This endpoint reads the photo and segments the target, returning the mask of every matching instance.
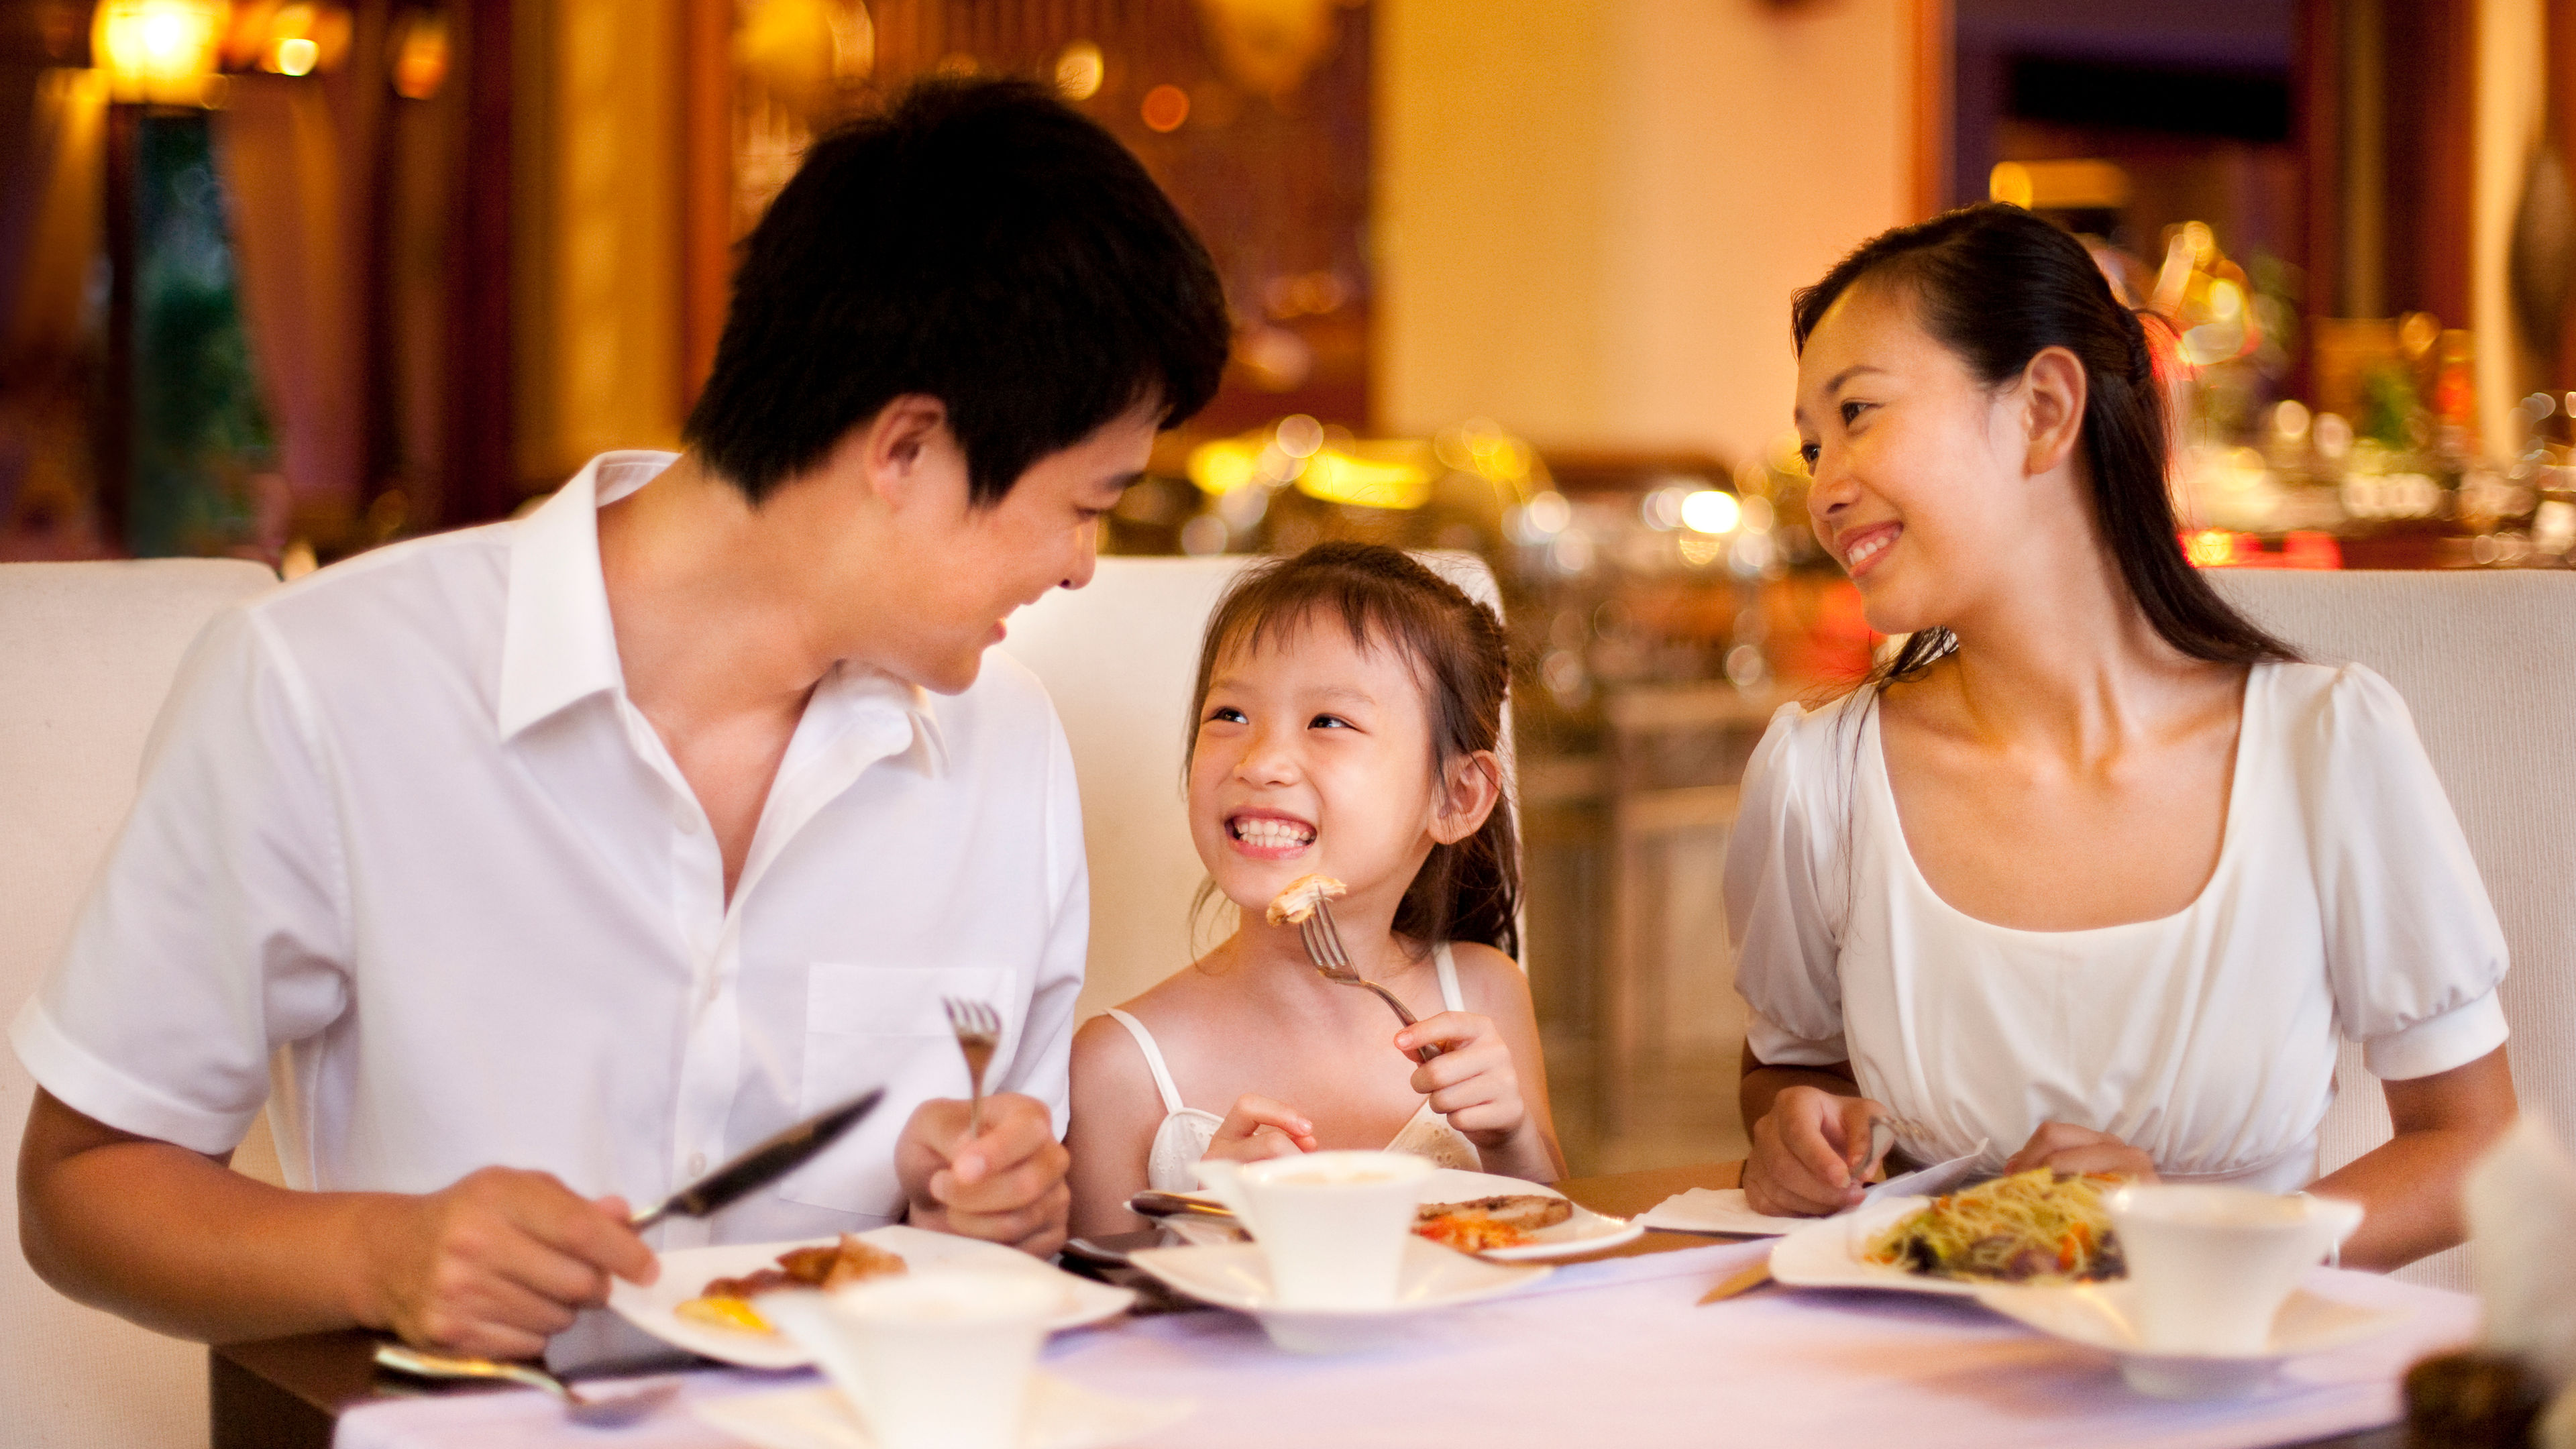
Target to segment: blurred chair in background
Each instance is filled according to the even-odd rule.
[[[2505,931],[2512,965],[2500,991],[2512,1034],[2508,1048],[2521,1104],[2564,1130],[2576,1126],[2576,810],[2576,753],[2576,628],[2576,576],[2562,571],[2424,572],[2217,571],[2207,575],[2223,597],[2317,663],[2361,662],[2385,677],[2405,698],[2424,746],[2450,798]],[[2331,1171],[2390,1137],[2392,1128],[2383,1096],[2349,1043],[2338,1067],[2339,1093],[2321,1134],[2321,1170]],[[2417,1281],[2467,1290],[2466,1250],[2452,1250],[2400,1272]]]
[[[147,736],[185,650],[214,612],[276,584],[268,568],[236,559],[0,565],[0,1007],[12,1016],[53,963],[91,878],[130,805]],[[0,1379],[0,1419],[10,1443],[44,1449],[99,1445],[162,1449],[207,1442],[206,1351],[73,1303],[37,1279],[17,1250],[15,1193],[0,1194]],[[13,1165],[34,1086],[12,1055],[0,1050],[0,1144]],[[237,1168],[277,1182],[274,1151],[263,1123],[235,1156]]]

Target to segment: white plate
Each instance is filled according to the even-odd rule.
[[[757,1334],[703,1325],[678,1317],[677,1304],[700,1295],[711,1278],[743,1276],[763,1267],[774,1267],[779,1254],[798,1247],[831,1245],[838,1237],[804,1242],[725,1245],[672,1251],[661,1255],[661,1273],[654,1285],[642,1288],[619,1279],[612,1284],[608,1306],[643,1331],[692,1353],[746,1367],[783,1370],[811,1365],[811,1356],[781,1333]],[[1068,1328],[1112,1317],[1132,1304],[1134,1292],[1071,1275],[1017,1250],[999,1245],[897,1225],[857,1234],[863,1242],[901,1257],[915,1272],[944,1264],[962,1264],[989,1271],[1027,1271],[1057,1282],[1065,1295],[1063,1311],[1049,1322],[1051,1330]]]
[[[1191,1298],[1256,1317],[1279,1347],[1295,1353],[1338,1353],[1373,1347],[1405,1336],[1404,1321],[1417,1315],[1470,1303],[1520,1289],[1554,1271],[1546,1265],[1495,1265],[1410,1236],[1406,1241],[1395,1300],[1383,1306],[1351,1309],[1288,1308],[1276,1303],[1264,1251],[1252,1243],[1146,1249],[1131,1254],[1130,1263]]]
[[[831,1387],[809,1387],[698,1400],[691,1406],[699,1419],[760,1449],[872,1449],[876,1441],[842,1395]],[[1133,1399],[1101,1394],[1039,1372],[1032,1377],[1020,1449],[1095,1449],[1149,1434],[1186,1418],[1196,1407],[1190,1401]]]
[[[1947,1296],[1975,1296],[1980,1284],[1916,1273],[1900,1266],[1869,1263],[1861,1256],[1869,1241],[1896,1221],[1926,1206],[1931,1200],[1920,1196],[1877,1199],[1845,1214],[1816,1221],[1778,1239],[1769,1261],[1773,1277],[1784,1286],[1881,1289]]]
[[[2406,1310],[2365,1308],[2296,1289],[2276,1314],[2267,1346],[2255,1352],[2179,1353],[2149,1350],[2140,1343],[2131,1309],[2132,1286],[2124,1282],[2068,1285],[1988,1285],[1974,1293],[1980,1303],[2046,1334],[2119,1356],[2127,1382],[2144,1394],[2167,1398],[2204,1398],[2244,1394],[2263,1386],[2283,1359],[2343,1346],[2385,1332],[2411,1316]]]
[[[1529,1243],[1488,1250],[1475,1256],[1497,1262],[1529,1262],[1575,1257],[1637,1240],[1646,1229],[1642,1221],[1598,1213],[1574,1203],[1572,1216],[1565,1222],[1532,1232]],[[1424,1180],[1418,1203],[1453,1203],[1507,1195],[1565,1196],[1553,1187],[1516,1178],[1457,1169],[1437,1169]],[[1180,1216],[1164,1219],[1163,1225],[1191,1243],[1204,1245],[1240,1241],[1243,1235],[1233,1224],[1221,1220]],[[1214,1195],[1199,1191],[1179,1195],[1216,1204]]]

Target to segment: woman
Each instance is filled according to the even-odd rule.
[[[2167,426],[2146,336],[2071,236],[2017,208],[1985,204],[1878,236],[1794,299],[1799,426],[1810,468],[1813,526],[1860,589],[1872,627],[1905,642],[1859,690],[1817,711],[1783,708],[1753,759],[1725,879],[1740,989],[1752,1007],[1741,1102],[1754,1139],[1744,1185],[1757,1210],[1818,1215],[1858,1201],[1874,1116],[1894,1119],[1906,1155],[1928,1162],[1986,1147],[1986,1165],[2244,1182],[2284,1192],[2310,1185],[2340,1034],[2362,1042],[2397,1126],[2393,1140],[2313,1185],[2369,1210],[2343,1261],[2391,1267],[2459,1242],[2458,1177],[2515,1111],[2495,987],[2507,965],[2500,931],[2451,811],[2395,691],[2368,669],[2308,664],[2221,602],[2181,556],[2166,488]]]

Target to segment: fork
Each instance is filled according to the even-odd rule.
[[[464,1380],[493,1379],[514,1382],[543,1390],[560,1400],[572,1420],[595,1429],[622,1426],[648,1415],[679,1392],[680,1380],[672,1378],[611,1394],[584,1391],[539,1368],[524,1364],[427,1352],[392,1343],[378,1343],[373,1355],[375,1363],[415,1377]]]
[[[998,1014],[992,1006],[980,1001],[946,998],[943,1005],[970,1074],[971,1094],[969,1138],[980,1135],[980,1108],[984,1090],[984,1077],[998,1044],[1001,1026]]]
[[[1326,980],[1339,984],[1367,989],[1380,997],[1407,1028],[1418,1024],[1415,1015],[1388,989],[1359,975],[1352,967],[1340,939],[1327,902],[1319,897],[1308,915],[1298,923],[1302,942],[1313,965]],[[1415,1051],[1416,1060],[1427,1062],[1441,1054],[1441,1047],[1432,1043]]]

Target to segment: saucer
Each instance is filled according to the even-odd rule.
[[[700,1399],[690,1406],[700,1420],[759,1449],[875,1449],[876,1440],[839,1391],[826,1385]],[[1041,1372],[1031,1377],[1020,1449],[1092,1449],[1125,1442],[1179,1422],[1197,1407],[1190,1401],[1133,1399],[1097,1393]]]
[[[2117,1356],[2129,1386],[2146,1395],[2170,1400],[2242,1396],[2262,1388],[2285,1359],[2347,1345],[2383,1333],[2412,1316],[2405,1310],[2364,1308],[2296,1288],[2278,1311],[2263,1349],[2247,1352],[2194,1352],[2147,1348],[2140,1342],[2131,1311],[2132,1285],[2122,1282],[2100,1284],[1980,1287],[1974,1294],[1980,1303],[2043,1333]]]
[[[1379,1347],[1410,1336],[1408,1321],[1421,1314],[1466,1304],[1517,1290],[1553,1272],[1547,1265],[1503,1265],[1463,1255],[1418,1238],[1407,1237],[1395,1299],[1385,1305],[1351,1308],[1293,1308],[1277,1304],[1264,1251],[1253,1243],[1144,1249],[1131,1254],[1132,1264],[1177,1291],[1197,1300],[1256,1317],[1277,1346],[1295,1354],[1332,1354]]]

